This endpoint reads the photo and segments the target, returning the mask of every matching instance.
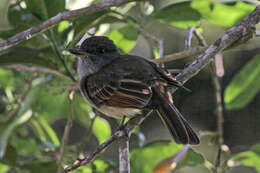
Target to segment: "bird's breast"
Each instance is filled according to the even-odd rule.
[[[122,118],[124,116],[128,117],[132,117],[138,114],[141,114],[141,110],[140,109],[132,108],[125,108],[115,107],[104,105],[101,106],[97,109],[104,114],[111,117],[118,118]]]

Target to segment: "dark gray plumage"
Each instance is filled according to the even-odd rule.
[[[124,116],[130,117],[140,114],[145,109],[152,109],[156,110],[173,137],[176,143],[189,144],[199,144],[199,139],[191,127],[173,104],[172,98],[168,90],[168,88],[173,86],[182,87],[180,83],[169,73],[152,62],[141,57],[129,55],[121,55],[112,41],[106,37],[100,36],[95,36],[84,40],[79,49],[71,49],[70,52],[80,57],[77,71],[80,77],[80,88],[83,95],[89,103],[103,113],[109,116],[122,118]]]

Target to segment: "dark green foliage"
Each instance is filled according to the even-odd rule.
[[[66,119],[71,111],[73,115],[72,129],[69,135],[68,144],[65,148],[65,153],[62,166],[71,165],[76,159],[79,153],[90,153],[95,150],[96,146],[106,140],[117,128],[117,121],[103,116],[99,117],[93,117],[95,111],[82,98],[79,91],[75,91],[70,111],[68,97],[68,90],[76,86],[68,75],[68,70],[78,79],[75,66],[76,62],[75,57],[69,54],[66,50],[76,46],[83,35],[92,28],[97,35],[105,35],[112,39],[122,53],[131,53],[150,58],[154,57],[152,50],[158,54],[158,41],[162,41],[164,55],[183,51],[184,40],[190,27],[199,28],[209,44],[216,39],[216,34],[223,33],[226,29],[221,27],[231,27],[254,9],[255,5],[249,3],[232,1],[186,0],[151,0],[146,2],[128,3],[123,6],[99,11],[68,21],[63,21],[52,28],[5,51],[0,53],[0,173],[12,172],[21,173],[38,173],[57,172],[57,165]],[[209,173],[214,168],[218,150],[217,134],[206,130],[215,130],[216,121],[213,117],[216,105],[210,105],[214,100],[210,89],[211,80],[209,71],[204,71],[202,76],[196,77],[196,83],[191,82],[189,87],[193,92],[186,95],[182,93],[177,93],[174,98],[176,105],[181,107],[183,113],[197,122],[204,122],[210,119],[213,123],[199,124],[197,128],[204,131],[200,136],[201,142],[200,146],[190,147],[178,145],[171,141],[162,141],[162,139],[170,139],[168,134],[158,130],[159,126],[151,121],[145,121],[134,133],[130,141],[131,161],[131,172],[138,173],[162,173],[161,170],[173,170],[178,173],[187,173],[192,172]],[[258,52],[258,43],[254,42],[243,59],[253,59],[238,63],[237,57],[225,57],[226,74],[234,79],[224,79],[224,98],[226,111],[231,110],[246,110],[251,104],[255,107],[247,114],[251,116],[250,123],[259,122],[259,118],[253,119],[253,114],[258,115],[259,94],[260,84],[260,62]],[[6,39],[33,26],[35,26],[56,15],[67,10],[65,0],[38,0],[10,1],[2,0],[0,6],[0,40]],[[235,145],[229,141],[232,137],[231,132],[226,133],[227,124],[225,124],[224,135],[224,141],[232,149],[221,152],[220,166],[225,173],[252,173],[259,172],[260,152],[257,127],[254,127],[252,134],[255,140],[242,142]],[[75,172],[84,173],[94,173],[117,172],[118,168],[117,151],[117,146],[113,144],[89,165],[80,168]],[[189,59],[165,66],[171,68],[183,68],[193,60]],[[246,127],[236,124],[238,133],[250,129],[251,123]],[[197,40],[191,43],[196,47]],[[236,148],[243,147],[243,152]],[[25,66],[29,69],[18,69]],[[203,104],[203,108],[199,107],[198,104]],[[238,56],[243,50],[239,48],[239,52]],[[185,99],[178,97],[182,95]],[[206,116],[210,118],[204,120]]]

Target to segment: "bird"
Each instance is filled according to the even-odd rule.
[[[89,104],[100,112],[110,117],[118,118],[140,116],[144,110],[155,110],[177,144],[189,144],[194,145],[200,143],[200,140],[192,128],[177,109],[173,103],[172,97],[169,91],[172,87],[183,87],[181,83],[165,69],[160,67],[148,59],[142,57],[126,54],[121,54],[114,42],[105,36],[91,36],[83,41],[79,48],[73,48],[69,49],[70,53],[75,55],[78,59],[77,71],[80,80],[79,84],[81,93],[85,99]]]

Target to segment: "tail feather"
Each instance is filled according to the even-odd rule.
[[[169,130],[172,136],[176,143],[185,144],[198,144],[200,143],[199,139],[194,131],[175,106],[172,104],[166,99],[160,98],[163,99],[162,104],[159,105],[157,111],[160,117],[166,126]]]

